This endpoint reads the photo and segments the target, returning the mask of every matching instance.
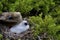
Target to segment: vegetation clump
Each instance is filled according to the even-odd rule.
[[[56,40],[60,40],[60,0],[0,0],[0,13],[5,12],[21,12],[22,16],[22,17],[26,17],[29,18],[29,21],[31,25],[32,31],[34,36],[32,37],[37,38],[39,36],[41,36],[45,34],[46,32],[48,39],[45,40],[50,40],[50,39],[54,40],[52,39]]]

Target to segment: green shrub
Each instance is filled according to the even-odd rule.
[[[39,34],[46,33],[47,33],[47,34],[49,38],[53,37],[54,39],[55,40],[59,39],[60,40],[59,38],[60,36],[59,37],[60,33],[59,35],[60,27],[60,25],[56,25],[54,18],[51,17],[53,16],[47,15],[46,14],[43,20],[42,15],[41,13],[39,16],[33,16],[29,18],[31,19],[29,19],[32,25],[32,27],[35,27],[31,30],[33,30],[33,34],[36,38]]]
[[[0,40],[4,37],[2,36],[4,35],[0,34]]]
[[[32,26],[33,27],[33,33],[35,37],[38,36],[40,34],[44,33],[44,32],[47,32],[48,35],[50,37],[50,36],[53,36],[55,40],[60,40],[60,34],[59,34],[59,31],[60,31],[60,0],[0,0],[0,13],[8,11],[7,12],[16,12],[16,11],[21,12],[25,16],[26,15],[26,16],[30,14],[31,15],[32,14],[33,16],[28,19],[30,19],[30,21],[33,26]],[[34,10],[37,10],[34,12]],[[42,14],[40,14],[42,12]],[[36,14],[37,16],[35,16]],[[33,9],[35,9],[33,10]],[[31,11],[33,11],[31,12]],[[33,12],[33,13],[32,12]],[[37,14],[38,14],[38,15]],[[40,14],[40,15],[39,14]],[[38,15],[39,15],[39,16]]]
[[[41,12],[45,13],[46,15],[50,10],[51,9],[56,6],[57,3],[58,4],[58,3],[55,2],[55,0],[2,0],[0,1],[2,3],[1,5],[3,5],[3,9],[1,11],[18,11],[22,13],[29,13],[33,8],[36,9],[38,12],[39,10],[43,10]],[[55,3],[56,3],[56,4]]]

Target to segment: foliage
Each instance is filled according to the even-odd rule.
[[[55,40],[59,39],[60,40],[59,38],[60,38],[59,34],[60,35],[59,33],[60,29],[60,25],[56,25],[54,18],[51,17],[53,16],[47,15],[46,14],[44,19],[42,18],[42,14],[38,15],[40,16],[33,16],[29,18],[31,19],[29,19],[31,23],[32,24],[34,24],[31,26],[35,28],[31,29],[33,30],[33,35],[36,37],[41,34],[46,32],[48,36],[49,37],[53,37],[54,39]],[[33,26],[33,25],[34,25],[35,26]]]
[[[0,4],[1,5],[0,7],[1,7],[1,9],[0,9],[1,11],[20,11],[21,13],[27,13],[30,12],[33,8],[36,9],[37,11],[40,11],[42,12],[45,13],[45,14],[48,13],[49,11],[52,11],[50,9],[54,8],[58,4],[59,1],[56,2],[56,0],[1,0],[0,2],[2,3]],[[3,8],[2,8],[3,5]],[[55,4],[56,3],[56,4]],[[42,10],[42,11],[41,11]]]
[[[32,28],[34,29],[32,30],[35,37],[37,37],[39,34],[47,32],[47,34],[48,34],[49,38],[50,36],[53,36],[55,40],[60,40],[60,32],[59,32],[60,31],[60,0],[0,0],[0,13],[2,13],[2,12],[21,12],[22,15],[25,16],[26,15],[26,16],[30,16],[29,20],[30,19],[30,23],[32,24]],[[32,15],[33,15],[33,16]],[[39,15],[39,16],[38,15]],[[31,17],[32,16],[32,17]],[[34,28],[33,27],[34,27]]]
[[[44,14],[50,14],[50,13],[53,15],[53,13],[51,13],[51,12],[54,12],[55,14],[55,9],[58,13],[58,9],[60,12],[59,8],[60,8],[59,4],[59,0],[0,0],[0,8],[1,6],[0,10],[1,12],[5,12],[8,11],[6,12],[11,11],[9,12],[13,11],[11,12],[17,11],[22,13],[23,14],[27,14],[25,13],[29,14],[30,12],[30,15],[33,14],[33,15],[36,14],[37,13],[38,14],[42,12]],[[31,9],[33,11],[36,10],[38,12],[34,12],[34,14],[32,12],[31,14]],[[58,6],[59,6],[59,7],[58,8]],[[34,9],[34,10],[33,10],[33,9]]]
[[[4,35],[0,34],[0,40],[4,37],[2,36]]]

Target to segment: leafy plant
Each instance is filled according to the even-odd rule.
[[[4,35],[0,34],[0,40],[4,37],[2,36]]]
[[[46,14],[43,20],[42,15],[41,13],[39,16],[34,16],[30,17],[30,20],[31,24],[34,24],[34,27],[33,25],[31,26],[35,28],[31,29],[33,30],[33,35],[36,37],[41,34],[43,33],[47,33],[47,34],[49,38],[53,37],[54,39],[55,40],[59,39],[58,36],[59,33],[57,34],[58,31],[60,31],[60,25],[56,25],[55,22],[54,18],[51,17],[53,16],[47,15]],[[56,38],[56,36],[57,36],[57,37]]]

